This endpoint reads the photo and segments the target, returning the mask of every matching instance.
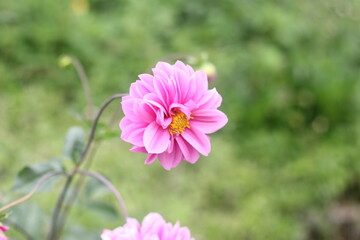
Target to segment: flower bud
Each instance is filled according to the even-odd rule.
[[[62,68],[64,68],[70,65],[71,65],[72,61],[71,57],[67,55],[64,55],[59,58],[58,65]]]
[[[72,0],[71,3],[71,8],[74,14],[77,15],[85,15],[89,10],[89,5],[88,0]]]
[[[209,62],[206,62],[204,63],[200,66],[198,70],[203,70],[206,74],[209,82],[214,82],[216,80],[217,74],[217,70],[214,64],[213,64]]]

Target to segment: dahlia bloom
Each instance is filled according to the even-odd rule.
[[[194,240],[194,238],[191,238],[190,232],[188,228],[184,227],[180,227],[178,221],[174,226],[170,223],[166,223],[159,213],[149,213],[144,219],[141,225],[139,223],[136,219],[128,218],[126,223],[123,227],[119,227],[112,231],[110,230],[104,230],[101,236],[101,240]]]
[[[1,222],[0,225],[0,240],[8,240],[8,239],[5,235],[4,233],[8,231],[9,229],[9,227],[1,225]]]
[[[210,138],[206,135],[216,131],[223,127],[228,121],[227,116],[222,112],[217,109],[221,104],[222,99],[218,92],[214,89],[209,90],[207,77],[204,71],[194,71],[193,68],[178,60],[173,66],[164,62],[160,62],[152,70],[153,74],[141,74],[136,82],[131,84],[129,95],[122,99],[122,108],[125,116],[120,122],[120,127],[122,131],[121,138],[126,141],[134,145],[130,151],[148,154],[144,164],[149,164],[153,162],[158,158],[163,167],[168,170],[175,167],[182,161],[187,161],[194,164],[199,158],[199,153],[206,156],[211,152]]]

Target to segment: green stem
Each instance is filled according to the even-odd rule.
[[[81,63],[76,57],[72,56],[70,56],[72,64],[77,72],[79,78],[81,82],[85,95],[87,103],[87,109],[88,117],[90,117],[92,119],[94,115],[93,114],[94,107],[93,100],[90,87],[89,85],[89,81],[85,71]]]
[[[64,201],[69,190],[71,184],[75,175],[78,171],[81,165],[84,161],[87,154],[88,153],[94,139],[97,126],[99,120],[102,114],[105,109],[113,100],[121,98],[128,94],[115,94],[104,102],[100,108],[93,122],[88,140],[84,150],[81,155],[74,168],[68,177],[66,182],[59,197],[53,212],[50,229],[49,233],[46,240],[56,240],[59,234],[58,231],[58,219],[63,206]]]
[[[98,173],[87,171],[81,170],[76,171],[80,174],[91,177],[96,179],[102,183],[113,193],[117,200],[118,204],[123,216],[124,216],[126,220],[128,218],[128,214],[122,197],[121,196],[119,192],[111,182],[102,175]]]

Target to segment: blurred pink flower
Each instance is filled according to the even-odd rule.
[[[101,236],[101,240],[194,240],[194,238],[191,238],[190,232],[188,228],[184,227],[180,227],[178,221],[174,226],[170,223],[166,223],[159,213],[150,213],[143,220],[141,226],[136,219],[130,218],[127,219],[127,223],[123,226],[115,229],[113,231],[109,230],[104,230]]]
[[[182,61],[178,61],[173,65],[163,62],[159,62],[152,70],[153,74],[141,74],[136,82],[131,84],[129,96],[124,97],[122,101],[122,108],[125,116],[120,123],[120,127],[122,131],[121,138],[126,141],[134,145],[130,151],[149,154],[144,164],[149,164],[153,162],[158,158],[163,167],[168,170],[175,167],[182,161],[187,161],[194,164],[199,158],[199,152],[203,155],[207,156],[211,150],[210,139],[206,134],[212,133],[223,127],[228,121],[227,116],[222,112],[216,109],[221,105],[222,99],[218,92],[214,89],[209,90],[207,77],[204,71],[194,71],[192,67],[185,65]]]
[[[8,239],[5,235],[4,233],[8,231],[9,229],[9,227],[1,225],[1,222],[0,225],[0,240],[8,240]]]

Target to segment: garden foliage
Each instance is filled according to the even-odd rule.
[[[16,171],[29,164],[41,164],[23,169],[21,173],[42,171],[41,163],[48,159],[60,160],[66,169],[71,165],[71,159],[78,157],[77,147],[72,150],[62,143],[70,126],[76,125],[79,147],[83,138],[81,130],[89,127],[85,98],[76,74],[72,67],[62,68],[57,64],[63,54],[75,56],[82,62],[89,78],[95,105],[99,106],[106,97],[117,92],[127,92],[130,84],[137,79],[137,74],[149,69],[160,59],[170,61],[189,55],[198,57],[205,54],[217,69],[217,79],[209,85],[215,87],[223,96],[222,110],[229,118],[229,123],[221,132],[212,137],[212,154],[195,165],[185,164],[168,174],[159,165],[143,166],[143,156],[127,152],[131,145],[120,142],[117,122],[112,121],[112,113],[117,111],[114,104],[105,115],[98,130],[100,147],[94,159],[92,169],[100,171],[110,178],[126,199],[132,216],[141,219],[150,211],[161,212],[165,219],[174,222],[178,220],[190,227],[195,239],[285,239],[335,239],[341,235],[338,213],[349,207],[359,209],[360,143],[360,30],[359,1],[324,0],[285,1],[210,0],[186,1],[176,0],[136,1],[114,0],[69,0],[63,1],[29,0],[3,1],[0,5],[0,204],[5,204],[20,195],[11,189]],[[103,228],[114,228],[124,223],[114,209],[114,201],[102,186],[95,184],[87,184],[74,209],[65,230],[67,239],[76,239],[86,235],[88,239],[97,239]],[[13,210],[9,218],[19,222],[39,239],[43,239],[45,232],[35,231],[39,225],[46,225],[60,186],[60,178],[27,204]],[[20,239],[15,233],[9,232],[11,239]],[[351,229],[358,234],[359,229]]]

